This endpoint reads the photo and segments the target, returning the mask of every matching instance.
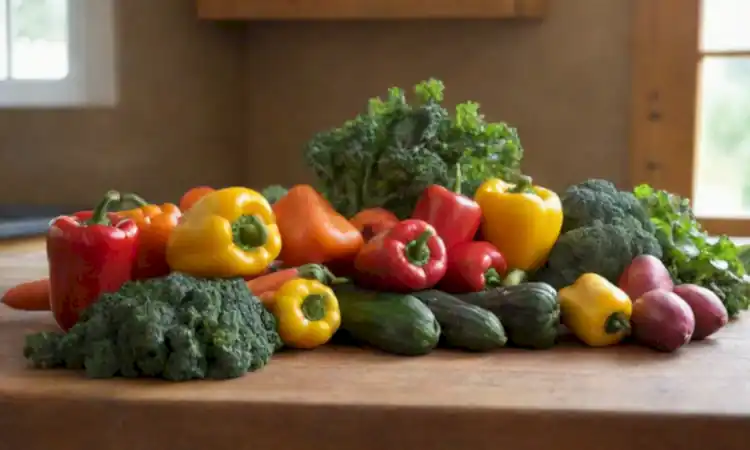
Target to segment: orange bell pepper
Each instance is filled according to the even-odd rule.
[[[181,198],[179,202],[179,206],[180,210],[184,213],[188,211],[196,202],[206,195],[215,191],[215,189],[211,187],[207,186],[199,186],[191,189],[186,192]]]
[[[362,210],[349,220],[361,233],[365,241],[367,241],[376,235],[392,228],[400,221],[395,214],[385,209],[376,207]]]
[[[286,266],[295,266],[310,263],[327,263],[333,261],[352,261],[363,244],[363,238],[359,230],[344,217],[336,212],[328,201],[323,198],[314,188],[308,185],[296,185],[290,189],[286,195],[273,205],[283,244],[280,257]]]
[[[172,231],[178,223],[182,215],[181,211],[175,204],[167,203],[160,205],[150,204],[135,194],[124,194],[122,203],[129,202],[135,204],[138,208],[117,212],[121,216],[133,220],[139,229],[139,236],[137,246],[137,254],[133,272],[133,279],[141,279],[164,276],[170,273],[170,268],[166,260],[166,250],[167,242]]]

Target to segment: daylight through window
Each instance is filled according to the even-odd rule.
[[[694,203],[697,214],[701,217],[728,218],[750,218],[750,27],[747,22],[750,17],[750,0],[702,0],[700,47],[698,57],[699,73],[696,154],[696,168],[694,178]]]
[[[0,80],[57,80],[65,78],[69,72],[68,0],[0,0]]]

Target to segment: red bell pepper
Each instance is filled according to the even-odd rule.
[[[412,214],[412,218],[422,220],[432,225],[445,244],[446,248],[450,250],[456,244],[472,241],[480,227],[482,214],[480,207],[474,200],[461,194],[462,179],[460,167],[457,163],[456,173],[456,183],[455,190],[451,191],[441,185],[432,185],[427,187],[418,201]]]
[[[125,282],[131,279],[135,260],[138,229],[134,222],[109,212],[110,206],[120,202],[120,194],[113,191],[108,193],[99,205],[91,212],[82,212],[69,216],[61,216],[51,222],[46,241],[50,277],[50,302],[52,311],[57,322],[64,331],[69,330],[78,320],[80,312],[98,299],[101,294],[118,290]]]
[[[362,247],[354,261],[355,271],[353,275],[357,283],[365,287],[397,292],[411,292],[430,288],[435,286],[446,272],[446,252],[445,245],[432,226],[422,220],[410,219],[398,223],[392,228],[375,236]]]
[[[503,277],[507,271],[507,265],[503,255],[489,242],[467,242],[455,246],[449,250],[447,260],[447,270],[445,275],[439,283],[439,287],[446,292],[453,293],[479,292],[488,287],[494,287],[502,285]]]

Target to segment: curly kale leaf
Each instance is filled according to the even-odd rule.
[[[440,80],[431,79],[415,85],[414,90],[416,101],[410,105],[402,88],[391,88],[385,100],[378,98],[370,99],[367,111],[338,127],[315,135],[305,147],[305,160],[316,175],[318,188],[340,214],[350,217],[365,208],[382,207],[392,211],[402,218],[410,215],[417,200],[427,186],[433,184],[454,187],[456,183],[456,164],[460,165],[463,176],[462,191],[471,196],[481,182],[488,178],[497,177],[513,182],[519,174],[523,151],[516,130],[503,123],[488,123],[480,113],[478,104],[470,102],[458,104],[454,115],[442,106],[444,87]]]
[[[730,316],[735,317],[740,311],[750,309],[750,279],[746,272],[741,250],[732,240],[725,236],[712,239],[703,229],[697,220],[688,200],[677,195],[645,185],[635,187],[634,193],[646,210],[654,226],[664,254],[663,260],[673,278],[679,283],[688,283],[700,285],[713,291],[723,302]]]
[[[27,336],[23,354],[37,368],[63,367],[85,370],[87,376],[94,378],[125,377],[159,377],[175,381],[204,378],[220,379],[237,377],[266,365],[273,354],[281,345],[274,318],[249,291],[243,280],[219,280],[195,278],[182,274],[172,274],[166,277],[126,283],[118,292],[102,295],[98,301],[85,310],[79,322],[66,334],[44,332]]]

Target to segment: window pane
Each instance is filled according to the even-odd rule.
[[[703,0],[701,16],[701,46],[703,50],[710,51],[750,50],[750,0]]]
[[[66,77],[68,73],[68,41],[67,0],[10,0],[11,44],[11,77],[17,79],[60,79]]]
[[[706,57],[701,65],[700,74],[699,110],[698,115],[697,164],[694,199],[696,213],[702,217],[750,217],[750,57]]]
[[[9,74],[8,61],[8,45],[7,38],[8,34],[7,25],[8,24],[7,17],[7,2],[0,0],[0,80],[7,79]]]

